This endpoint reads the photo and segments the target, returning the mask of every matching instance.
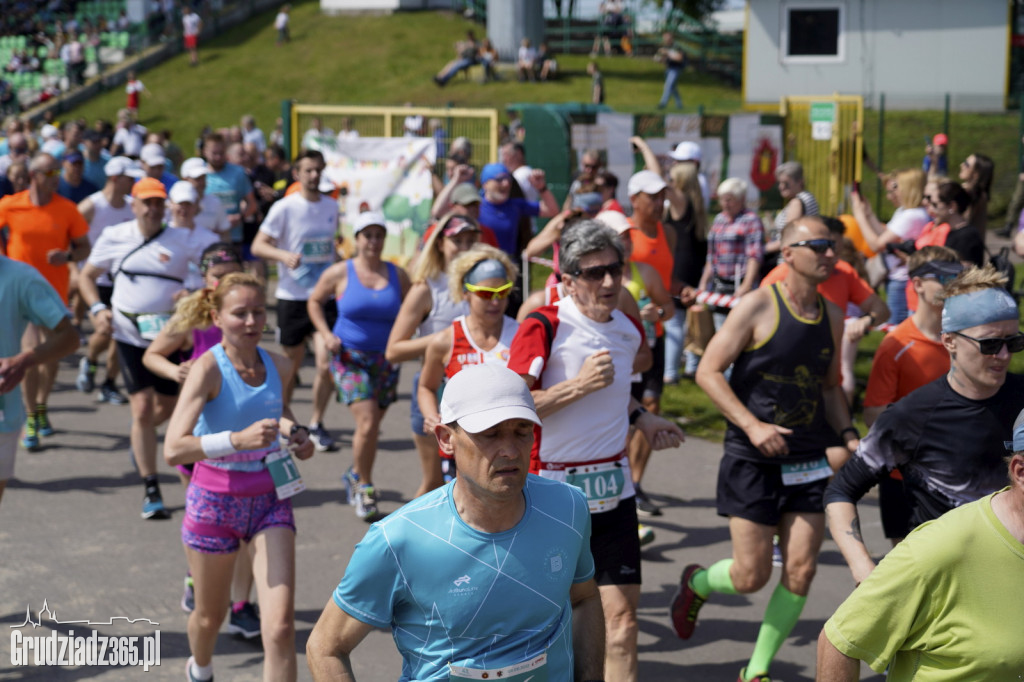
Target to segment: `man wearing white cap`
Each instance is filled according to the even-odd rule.
[[[1024,412],[1019,413],[1012,427],[1012,440],[1005,444],[1012,454],[1000,459],[1002,475],[1001,490],[969,503],[917,528],[895,548],[826,622],[818,641],[817,681],[854,682],[860,679],[861,660],[893,682],[916,680],[1018,680],[1024,667],[1024,649],[1021,645],[1024,617],[1021,607],[1021,577],[1024,558]],[[991,452],[994,466],[998,451]]]
[[[334,387],[329,366],[330,357],[323,339],[318,335],[308,315],[307,302],[321,275],[337,258],[334,247],[338,226],[338,202],[319,190],[325,163],[323,155],[317,151],[305,151],[293,162],[294,174],[300,185],[300,191],[292,193],[272,205],[252,244],[252,254],[256,257],[280,263],[276,293],[277,303],[278,338],[284,352],[292,361],[291,371],[285,382],[284,397],[286,406],[290,401],[298,370],[304,358],[306,340],[312,335],[316,362],[316,373],[313,384],[313,410],[309,435],[319,451],[334,448],[334,442],[323,424],[323,417]],[[329,325],[333,326],[337,313],[335,303],[329,302],[323,309]]]
[[[89,224],[89,244],[95,244],[104,230],[110,226],[133,220],[130,192],[136,179],[142,175],[142,170],[130,159],[122,156],[113,158],[103,167],[107,180],[102,190],[91,195],[78,204],[78,210]],[[115,344],[111,343],[111,330],[107,328],[95,328],[88,341],[86,354],[80,361],[76,384],[79,391],[90,394],[95,387],[95,378],[99,357],[107,350],[106,379],[100,386],[97,401],[119,405],[126,404],[127,400],[116,387],[116,380],[119,373],[119,360]],[[109,306],[114,286],[108,273],[102,273],[96,282],[100,302]]]
[[[190,182],[196,190],[198,197],[198,210],[195,219],[196,224],[217,234],[223,241],[230,241],[230,226],[225,208],[218,197],[211,194],[206,193],[206,177],[210,171],[210,167],[202,157],[194,157],[184,161],[181,165],[180,171],[183,180]]]
[[[449,381],[441,401],[441,423],[434,430],[442,451],[456,459],[459,473],[452,482],[419,498],[373,525],[355,550],[342,579],[311,634],[307,647],[307,658],[314,680],[352,679],[350,654],[373,628],[390,628],[403,660],[404,678],[422,680],[532,679],[593,681],[603,680],[604,646],[600,597],[593,577],[594,563],[589,549],[590,519],[584,494],[571,486],[527,475],[535,425],[540,424],[529,389],[518,375],[497,364],[466,367]]]
[[[169,214],[168,227],[187,229],[190,233],[189,244],[203,251],[209,246],[221,240],[217,234],[196,224],[195,220],[198,204],[198,194],[192,184],[184,180],[180,180],[172,186],[168,196],[169,202]],[[191,292],[204,286],[202,274],[197,263],[190,263],[188,275],[185,279],[185,288]]]
[[[637,626],[636,615],[642,579],[636,503],[626,446],[630,425],[635,425],[656,449],[676,447],[684,437],[678,426],[650,413],[629,393],[635,358],[643,346],[642,325],[616,308],[622,288],[624,252],[615,230],[596,220],[583,220],[567,228],[562,237],[559,259],[566,296],[555,305],[540,308],[526,317],[512,342],[508,367],[522,376],[532,391],[544,423],[531,466],[542,478],[568,482],[586,491],[593,525],[592,548],[605,621],[607,647],[605,669],[608,680],[637,680]]]
[[[881,413],[855,454],[838,473],[824,494],[830,529],[858,584],[876,567],[861,537],[856,502],[893,469],[899,467],[910,510],[910,528],[999,489],[1006,481],[1000,447],[1017,413],[1024,407],[1024,377],[1007,373],[1013,354],[1024,350],[1024,334],[1020,334],[1018,305],[1003,287],[1005,280],[993,267],[967,269],[945,288],[941,322],[941,340],[950,356],[950,372],[904,397]]]
[[[159,143],[150,143],[143,146],[140,155],[140,159],[145,175],[159,180],[165,185],[165,190],[170,191],[171,186],[180,179],[172,173],[166,170],[166,165],[167,161],[164,149]]]

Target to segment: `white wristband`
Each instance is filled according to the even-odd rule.
[[[108,310],[108,306],[104,303],[99,301],[92,305],[89,309],[89,314],[94,316],[100,311],[104,310]]]
[[[205,456],[210,459],[223,457],[237,452],[231,441],[231,431],[223,431],[218,433],[204,435],[200,436],[200,442],[201,448]]]

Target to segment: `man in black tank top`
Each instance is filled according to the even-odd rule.
[[[728,517],[735,558],[719,561],[706,569],[693,563],[684,570],[680,588],[670,611],[677,634],[685,640],[692,635],[699,608],[712,593],[752,593],[762,588],[772,576],[773,535],[778,535],[784,564],[781,580],[769,602],[752,657],[738,679],[768,681],[768,666],[800,616],[815,570],[825,526],[822,497],[831,470],[825,455],[826,447],[837,444],[841,435],[851,452],[859,443],[840,384],[839,351],[844,312],[818,294],[816,286],[831,275],[836,259],[836,245],[822,220],[805,216],[787,225],[782,234],[782,256],[790,269],[783,282],[745,295],[709,344],[697,372],[697,381],[729,421],[718,481],[717,513]]]

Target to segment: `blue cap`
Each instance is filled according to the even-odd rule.
[[[1024,452],[1024,409],[1018,415],[1014,424],[1012,436],[1013,440],[1004,442],[1006,449],[1012,452]]]
[[[84,161],[84,157],[82,153],[75,149],[73,149],[65,153],[62,160],[67,162],[76,163]]]
[[[574,195],[572,204],[574,209],[581,210],[585,212],[595,214],[600,212],[603,202],[603,197],[598,193],[589,192]]]
[[[485,183],[492,180],[511,175],[506,166],[500,163],[492,163],[484,166],[481,173],[481,183]]]

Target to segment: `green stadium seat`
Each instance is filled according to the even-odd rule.
[[[44,59],[48,57],[49,51],[46,46],[39,46],[37,49],[37,57],[40,59]]]
[[[96,48],[88,45],[85,49],[85,55],[87,63],[94,63],[98,62],[98,54]]]

